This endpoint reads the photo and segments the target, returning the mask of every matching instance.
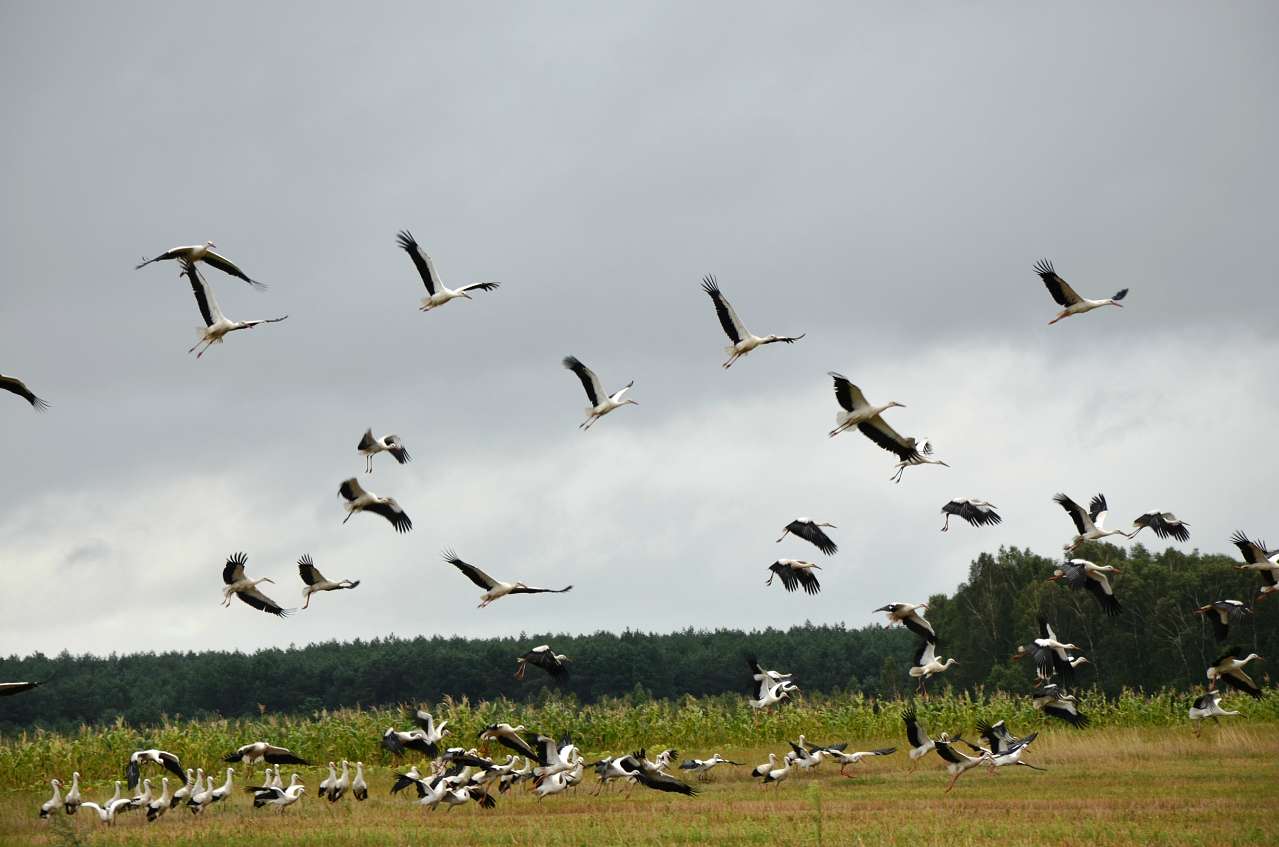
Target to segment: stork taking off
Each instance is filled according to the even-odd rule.
[[[179,778],[185,781],[186,775],[177,756],[169,752],[153,748],[148,750],[140,750],[132,753],[126,765],[125,772],[126,779],[129,789],[137,788],[142,766],[146,764],[158,764]]]
[[[223,590],[224,599],[222,605],[228,607],[233,596],[252,607],[283,618],[290,614],[293,610],[284,608],[261,592],[257,587],[261,583],[266,582],[275,583],[268,577],[251,580],[245,574],[246,555],[241,552],[229,557],[224,565],[223,578],[225,586]],[[178,776],[184,775],[179,771]]]
[[[846,772],[847,767],[858,763],[867,758],[891,755],[897,751],[896,747],[881,748],[869,751],[847,752],[830,747],[825,749],[827,756],[832,759],[841,763],[840,774],[848,778],[855,778]]]
[[[950,793],[958,779],[969,770],[989,760],[989,754],[984,753],[976,757],[970,756],[957,749],[954,745],[960,739],[951,739],[947,733],[943,733],[935,742],[936,753],[947,763],[947,772],[951,775],[951,779],[946,788],[944,793]]]
[[[793,592],[802,587],[805,592],[811,595],[819,594],[821,586],[813,570],[822,568],[811,562],[789,559],[779,559],[769,566],[771,574],[765,584],[770,587],[775,578],[779,578],[787,592]]]
[[[1219,723],[1218,718],[1222,716],[1236,716],[1242,713],[1238,711],[1225,709],[1220,706],[1222,695],[1213,689],[1195,698],[1189,710],[1189,719],[1195,722],[1195,732],[1196,736],[1200,735],[1202,727],[1202,721],[1211,718],[1215,723]]]
[[[496,580],[478,568],[463,561],[450,550],[446,550],[443,555],[444,560],[455,567],[475,584],[485,590],[478,608],[483,608],[496,600],[511,594],[564,593],[573,589],[572,585],[559,589],[531,587],[522,582],[504,582]]]
[[[1055,683],[1041,683],[1032,690],[1032,704],[1047,716],[1058,718],[1077,728],[1085,728],[1090,721],[1087,715],[1079,711],[1076,697],[1067,693],[1061,686]]]
[[[579,425],[579,429],[588,430],[597,421],[605,415],[627,404],[639,405],[634,399],[623,399],[625,394],[635,385],[632,381],[612,395],[606,394],[596,374],[575,357],[570,355],[562,359],[563,366],[573,372],[581,382],[591,405],[586,409],[587,419]]]
[[[1096,541],[1111,536],[1118,535],[1131,538],[1128,533],[1120,529],[1104,529],[1104,523],[1108,510],[1105,496],[1099,493],[1092,498],[1088,511],[1084,509],[1064,493],[1058,493],[1053,498],[1070,516],[1079,533],[1063,548],[1070,553],[1085,541]]]
[[[954,498],[944,505],[941,510],[946,516],[944,524],[940,531],[948,531],[949,518],[954,515],[975,527],[996,525],[1002,523],[1002,517],[998,514],[994,505],[986,501],[972,498]]]
[[[253,786],[245,789],[254,795],[254,808],[259,808],[265,805],[271,805],[283,811],[284,808],[297,802],[305,791],[305,787],[301,783],[298,773],[293,773],[288,788],[282,788],[263,786]]]
[[[804,334],[797,336],[785,336],[771,335],[760,337],[750,333],[737,316],[732,306],[723,295],[713,274],[703,278],[702,290],[706,292],[713,301],[721,326],[731,342],[726,351],[730,357],[721,367],[728,368],[739,358],[744,356],[760,346],[779,342],[791,344],[803,338]]]
[[[548,645],[544,644],[533,648],[517,659],[518,667],[514,678],[523,679],[527,666],[531,664],[542,669],[555,679],[567,673],[567,663],[571,660],[565,655],[555,653]]]
[[[0,389],[14,394],[25,400],[37,411],[43,411],[49,408],[49,404],[34,394],[23,381],[15,377],[0,374]]]
[[[199,310],[205,325],[197,328],[198,341],[187,353],[194,352],[203,345],[197,354],[199,359],[210,346],[216,343],[221,343],[226,335],[235,331],[250,329],[259,325],[280,322],[287,319],[287,315],[275,318],[243,321],[234,321],[229,319],[222,313],[212,289],[199,273],[194,264],[184,258],[181,262],[181,273],[189,279]]]
[[[707,759],[687,759],[680,764],[680,769],[696,774],[702,782],[709,779],[709,772],[715,767],[721,764],[725,764],[739,767],[742,763],[723,758],[718,752]]]
[[[399,436],[395,434],[389,434],[379,438],[374,436],[371,429],[367,429],[357,446],[357,451],[366,458],[366,473],[373,473],[373,456],[381,452],[389,452],[398,463],[403,465],[411,461],[411,457]]]
[[[352,589],[359,585],[361,581],[345,579],[338,581],[327,580],[316,568],[309,554],[304,554],[298,561],[299,574],[305,585],[303,590],[304,602],[303,610],[308,608],[311,595],[316,592]]]
[[[257,741],[242,746],[225,757],[224,761],[228,763],[240,762],[249,765],[264,761],[271,764],[294,764],[309,765],[309,762],[293,753],[286,748],[270,744],[264,741]]]
[[[1263,660],[1260,655],[1252,652],[1243,657],[1241,648],[1233,647],[1217,659],[1207,670],[1207,675],[1210,685],[1210,690],[1216,690],[1218,682],[1223,682],[1228,686],[1259,700],[1262,696],[1262,692],[1252,678],[1244,671],[1244,667],[1253,660]]]
[[[912,604],[906,603],[890,603],[873,611],[878,612],[886,612],[889,624],[900,623],[927,641],[936,643],[936,635],[932,626],[919,611],[927,608],[927,603]]]
[[[382,516],[391,524],[398,533],[408,533],[412,528],[412,521],[394,498],[380,496],[364,490],[356,478],[350,478],[341,483],[338,494],[347,501],[344,505],[348,516],[343,520],[344,525],[355,513],[365,511]]]
[[[1224,599],[1211,602],[1194,610],[1195,614],[1201,615],[1211,623],[1215,635],[1218,641],[1225,641],[1229,636],[1229,629],[1232,623],[1239,623],[1247,616],[1252,614],[1253,610],[1239,600]]]
[[[909,676],[919,679],[919,692],[926,695],[926,681],[932,676],[946,671],[959,662],[952,657],[947,659],[943,662],[937,657],[935,642],[926,639],[921,641],[914,657],[914,664],[909,670]]]
[[[816,547],[824,554],[828,556],[833,555],[837,552],[837,546],[821,528],[837,528],[834,524],[817,522],[810,518],[800,517],[790,522],[785,528],[782,536],[778,538],[776,542],[781,542],[789,533],[808,542]]]
[[[210,240],[201,245],[182,246],[171,248],[158,256],[144,261],[134,269],[140,269],[154,262],[173,260],[186,263],[203,262],[223,272],[240,279],[259,290],[265,290],[265,285],[249,277],[237,266],[228,259],[213,251],[215,244]]]
[[[1119,574],[1120,570],[1110,565],[1099,566],[1085,559],[1071,559],[1062,567],[1057,568],[1047,581],[1064,581],[1069,588],[1087,590],[1096,598],[1107,615],[1115,616],[1121,613],[1122,609],[1118,600],[1115,596],[1107,574]]]
[[[1071,655],[1071,651],[1080,649],[1074,643],[1060,643],[1051,625],[1041,616],[1038,620],[1039,630],[1039,637],[1033,640],[1030,645],[1020,645],[1012,657],[1012,661],[1019,661],[1028,655],[1032,657],[1036,666],[1036,675],[1039,680],[1047,681],[1059,674],[1065,682],[1072,682],[1075,668],[1089,661],[1084,657]]]
[[[397,234],[397,244],[409,254],[429,294],[421,302],[420,310],[427,311],[437,308],[454,299],[461,298],[471,300],[470,291],[493,291],[501,285],[497,282],[486,282],[474,283],[451,290],[442,284],[435,270],[432,259],[420,246],[406,229]]]
[[[1173,513],[1156,510],[1152,510],[1142,514],[1133,523],[1134,529],[1126,536],[1131,539],[1140,533],[1142,529],[1149,528],[1161,539],[1171,538],[1183,543],[1189,540],[1188,524],[1178,519]]]
[[[900,460],[895,467],[896,471],[890,479],[896,483],[900,483],[905,469],[915,466],[926,465],[937,465],[945,467],[950,467],[945,461],[935,456],[931,440],[926,437],[921,440],[909,438],[904,441],[915,446],[915,453]]]
[[[1047,770],[1020,760],[1028,746],[1037,738],[1038,733],[1034,732],[1024,737],[1013,736],[1002,719],[991,725],[983,720],[978,720],[977,727],[979,733],[989,746],[988,750],[970,744],[975,751],[986,753],[986,760],[992,771],[998,767],[1011,766],[1021,766],[1040,771]]]
[[[1090,311],[1105,306],[1123,307],[1120,302],[1128,295],[1128,288],[1122,289],[1109,298],[1098,300],[1089,300],[1078,295],[1070,285],[1056,273],[1050,261],[1041,258],[1035,265],[1035,269],[1055,302],[1065,308],[1048,324],[1051,325],[1065,318]]]

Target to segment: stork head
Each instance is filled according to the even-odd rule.
[[[889,408],[897,407],[904,408],[907,406],[906,405],[894,400],[888,403],[887,406]]]
[[[1023,659],[1026,654],[1026,650],[1024,646],[1018,646],[1016,651],[1011,657],[1011,661],[1019,661]]]
[[[216,244],[210,240],[211,241],[206,241],[205,244],[206,248],[215,248]]]
[[[1195,614],[1205,614],[1213,608],[1211,604],[1209,604],[1196,608],[1194,611]]]
[[[1065,577],[1065,572],[1060,569],[1056,569],[1052,576],[1048,577],[1047,580],[1048,581],[1056,582],[1060,580]]]

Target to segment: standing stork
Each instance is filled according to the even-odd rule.
[[[928,607],[927,603],[912,604],[908,603],[891,603],[872,611],[886,613],[890,625],[894,623],[900,623],[927,641],[936,643],[936,634],[932,626],[919,611]]]
[[[586,409],[587,419],[578,427],[584,431],[588,430],[603,416],[625,405],[631,404],[638,405],[638,402],[632,399],[623,399],[625,394],[635,385],[633,380],[612,395],[606,394],[596,374],[573,355],[569,355],[562,360],[563,366],[574,373],[581,382],[591,405]]]
[[[245,574],[246,554],[240,552],[229,557],[224,565],[223,578],[225,586],[223,590],[224,599],[222,605],[229,606],[233,596],[252,607],[280,617],[287,617],[293,610],[284,608],[261,592],[257,587],[259,583],[268,582],[274,584],[273,580],[268,577],[251,580]],[[179,771],[178,776],[184,775]]]
[[[779,578],[787,592],[793,592],[802,587],[805,592],[811,595],[819,594],[821,586],[813,570],[822,568],[814,563],[792,559],[779,559],[769,566],[771,574],[765,584],[770,587],[775,578]]]
[[[949,517],[954,516],[963,520],[975,527],[997,525],[1002,523],[1002,517],[998,514],[994,505],[986,501],[972,498],[956,498],[951,500],[942,507],[941,512],[946,515],[945,521],[941,531],[948,531]]]
[[[39,817],[43,819],[47,819],[56,811],[60,810],[63,806],[63,799],[61,791],[62,782],[56,778],[49,781],[53,791],[52,797],[43,804],[40,809]]]
[[[82,804],[80,785],[80,775],[77,771],[72,773],[72,783],[64,798],[64,808],[67,815],[75,814],[78,809]]]
[[[511,594],[564,593],[570,591],[574,586],[569,585],[561,589],[552,589],[531,587],[520,581],[512,582],[504,582],[496,580],[478,568],[463,561],[451,549],[443,552],[444,560],[455,567],[475,584],[485,590],[478,608],[483,608],[496,600]]]
[[[709,275],[703,278],[702,290],[709,295],[715,307],[718,318],[724,331],[732,343],[725,350],[731,357],[721,365],[727,369],[738,359],[760,346],[779,342],[791,344],[803,338],[804,334],[797,336],[785,336],[771,335],[760,337],[749,332],[736,314],[733,308],[719,289],[715,276]]]
[[[914,657],[914,664],[909,670],[909,676],[919,679],[919,692],[926,695],[926,681],[932,676],[946,671],[959,662],[952,657],[947,659],[943,662],[936,656],[936,642],[925,639],[920,642]]]
[[[357,451],[366,458],[366,473],[373,473],[373,456],[381,452],[389,452],[399,464],[403,465],[411,461],[411,457],[399,436],[395,434],[388,434],[380,438],[374,436],[370,427],[366,431],[357,446]]]
[[[1064,493],[1058,493],[1053,498],[1070,516],[1079,533],[1063,548],[1069,553],[1086,541],[1096,541],[1109,536],[1119,535],[1129,538],[1133,537],[1121,529],[1105,529],[1103,525],[1108,511],[1105,495],[1099,493],[1092,498],[1088,511],[1084,509]]]
[[[1058,582],[1063,580],[1071,589],[1084,589],[1090,592],[1098,601],[1107,616],[1118,616],[1122,611],[1121,605],[1115,596],[1107,575],[1111,573],[1119,574],[1120,570],[1110,565],[1099,566],[1090,561],[1082,559],[1070,559],[1065,565],[1054,570],[1053,576],[1048,577],[1048,581]]]
[[[1218,641],[1225,641],[1229,636],[1229,629],[1231,624],[1241,622],[1244,617],[1252,614],[1253,610],[1239,600],[1224,599],[1211,602],[1194,610],[1194,614],[1200,615],[1210,622]]]
[[[1210,685],[1210,690],[1216,690],[1218,682],[1223,682],[1230,687],[1247,694],[1256,699],[1261,699],[1262,692],[1252,678],[1244,671],[1244,667],[1253,660],[1263,660],[1260,655],[1252,652],[1243,657],[1241,648],[1233,647],[1215,661],[1207,670],[1207,675]]]
[[[533,648],[517,659],[517,671],[515,675],[515,679],[523,679],[527,666],[531,664],[542,669],[555,679],[567,673],[567,663],[571,660],[566,655],[555,653],[548,645],[544,644]]]
[[[1070,285],[1056,273],[1051,262],[1046,259],[1040,259],[1034,266],[1054,301],[1064,308],[1048,325],[1052,325],[1065,318],[1090,311],[1105,306],[1123,307],[1121,301],[1128,295],[1128,288],[1122,289],[1109,298],[1097,300],[1089,300],[1078,295]]]
[[[220,309],[212,289],[199,273],[194,264],[184,258],[181,262],[182,272],[189,279],[199,310],[205,325],[197,328],[198,341],[187,353],[194,352],[204,344],[204,349],[199,350],[196,357],[200,359],[205,351],[215,343],[222,343],[225,336],[231,332],[250,329],[259,325],[280,322],[287,319],[287,315],[269,319],[257,319],[245,321],[234,321],[227,318]]]
[[[297,562],[300,576],[305,585],[303,590],[304,602],[303,610],[308,608],[311,595],[316,592],[352,589],[359,585],[361,581],[345,579],[336,582],[326,579],[315,566],[309,554],[304,554]]]
[[[1173,513],[1157,510],[1151,510],[1140,515],[1133,523],[1134,530],[1126,536],[1131,539],[1137,536],[1143,529],[1150,528],[1158,537],[1163,539],[1172,538],[1183,543],[1189,540],[1190,534],[1187,528],[1189,524],[1178,519]]]
[[[821,528],[837,528],[833,523],[819,523],[808,517],[800,517],[790,522],[785,528],[782,536],[777,539],[778,544],[790,533],[808,542],[816,547],[826,556],[834,555],[838,550],[837,546]]]
[[[23,381],[15,377],[0,374],[0,389],[14,394],[25,400],[37,411],[43,411],[49,408],[49,404],[44,400],[34,394]]]
[[[158,261],[176,260],[187,263],[203,262],[225,273],[242,280],[260,291],[265,290],[266,285],[251,278],[232,262],[212,249],[217,246],[211,241],[207,241],[202,245],[173,247],[154,258],[145,260],[135,267],[135,271]]]
[[[420,246],[408,230],[397,233],[397,245],[409,254],[429,294],[421,302],[420,310],[427,311],[437,308],[454,299],[460,298],[473,299],[468,292],[475,291],[493,291],[501,285],[497,282],[486,282],[474,283],[454,289],[450,289],[443,285],[436,272],[431,258]]]
[[[1210,690],[1195,699],[1188,711],[1189,719],[1195,722],[1195,734],[1199,737],[1202,727],[1202,721],[1211,718],[1215,723],[1219,723],[1218,718],[1222,716],[1236,716],[1242,713],[1238,711],[1223,709],[1220,704],[1222,697],[1220,693],[1214,690]]]
[[[347,501],[344,505],[347,515],[343,522],[344,525],[355,513],[365,511],[382,516],[391,524],[398,533],[408,533],[412,528],[412,521],[393,497],[383,497],[364,490],[356,478],[348,478],[339,486],[339,495]]]

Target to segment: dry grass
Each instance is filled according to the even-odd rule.
[[[996,776],[971,771],[948,796],[941,793],[947,779],[934,755],[912,776],[903,753],[858,767],[856,779],[842,779],[833,767],[765,789],[750,782],[744,769],[725,770],[695,798],[673,797],[637,789],[627,797],[619,790],[594,798],[593,775],[576,794],[539,801],[524,792],[499,798],[497,809],[485,812],[473,806],[431,813],[418,808],[408,797],[389,797],[390,769],[378,768],[370,776],[374,796],[361,805],[348,798],[335,805],[309,797],[285,813],[252,809],[246,795],[200,819],[176,812],[150,826],[135,812],[108,830],[84,813],[50,823],[38,820],[35,811],[48,794],[17,790],[0,797],[0,844],[246,844],[296,845],[661,844],[911,845],[1088,845],[1257,845],[1279,843],[1279,824],[1273,811],[1279,798],[1279,728],[1270,723],[1210,728],[1198,739],[1186,728],[1047,732],[1034,746],[1031,761],[1049,768],[1049,773],[1004,769]],[[728,748],[722,753],[752,764],[765,759],[767,750]],[[302,769],[307,786],[317,786],[322,772]],[[101,783],[85,792],[90,799],[111,793]],[[900,743],[898,738],[859,739],[862,744]]]

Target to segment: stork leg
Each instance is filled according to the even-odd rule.
[[[944,524],[943,528],[941,528],[941,532],[948,532],[948,524],[950,515],[947,513]]]
[[[951,791],[962,772],[953,775],[944,793],[948,793]]]

